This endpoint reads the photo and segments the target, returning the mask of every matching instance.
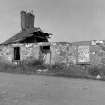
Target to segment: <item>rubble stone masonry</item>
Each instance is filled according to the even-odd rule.
[[[104,66],[105,62],[105,42],[103,41],[90,41],[89,43],[85,44],[84,43],[86,42],[79,42],[75,44],[71,43],[57,42],[48,43],[50,42],[44,43],[46,42],[41,43],[37,43],[21,44],[15,44],[1,45],[0,48],[0,61],[8,63],[12,63],[14,59],[14,47],[20,47],[20,61],[27,60],[25,61],[38,60],[43,60],[43,63],[46,64],[54,65],[58,63],[69,65],[67,64],[89,64],[94,65],[103,64]],[[43,46],[47,46],[49,45],[50,47],[50,52],[44,53],[42,52],[40,47]]]

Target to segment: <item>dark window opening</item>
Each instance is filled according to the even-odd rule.
[[[46,53],[50,51],[50,46],[40,46],[42,53]]]
[[[14,60],[20,60],[20,47],[14,47]]]

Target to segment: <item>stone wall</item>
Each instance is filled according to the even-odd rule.
[[[32,59],[38,60],[39,58],[39,53],[40,49],[38,45],[32,44],[24,44],[24,46],[21,46],[21,52],[20,50],[21,56],[21,60],[34,60]]]
[[[67,64],[68,63],[72,63],[76,64],[76,57],[77,53],[76,50],[77,50],[76,46],[71,46],[71,44],[65,43],[66,44],[58,43],[52,43],[51,46],[51,63],[54,64],[59,63],[63,63]]]
[[[13,48],[11,46],[7,45],[8,46],[3,45],[1,46],[0,47],[0,61],[2,62],[6,62],[10,63],[12,61],[13,57]]]
[[[69,65],[72,64],[90,64],[92,65],[105,64],[105,42],[103,41],[90,41],[90,43],[86,43],[86,44],[80,42],[75,44],[71,43],[56,42],[50,43],[42,43],[34,44],[36,43],[26,44],[19,44],[1,45],[0,48],[0,61],[12,63],[12,62],[14,58],[14,47],[20,47],[20,61],[26,61],[39,60],[43,61],[44,64],[47,64],[54,65],[58,63],[63,64]],[[50,46],[50,51],[46,53],[43,53],[40,47],[42,46]]]
[[[39,53],[40,49],[38,45],[36,44],[11,44],[9,45],[1,45],[0,48],[0,61],[7,63],[12,63],[14,60],[14,47],[20,47],[20,61],[21,61],[25,60],[23,61],[27,60],[26,61],[30,60],[34,60],[32,59],[37,60],[39,59]]]
[[[51,50],[52,56],[51,58],[52,64],[60,63],[71,64],[90,64],[92,65],[105,64],[105,42],[103,41],[94,41],[94,44],[91,40],[88,44],[87,42],[82,43],[84,42],[79,42],[75,44],[70,43],[68,44],[69,43],[64,44],[60,43],[52,43],[51,46]]]

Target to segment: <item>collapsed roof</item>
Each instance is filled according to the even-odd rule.
[[[1,44],[5,44],[18,43],[27,43],[42,42],[48,42],[48,38],[50,38],[50,35],[53,35],[49,33],[45,33],[38,27],[39,28],[34,27],[34,17],[35,17],[32,12],[30,12],[26,13],[25,11],[21,11],[21,32],[18,33],[13,36]]]

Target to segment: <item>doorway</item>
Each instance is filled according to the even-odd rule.
[[[20,47],[14,47],[14,60],[20,60]]]

